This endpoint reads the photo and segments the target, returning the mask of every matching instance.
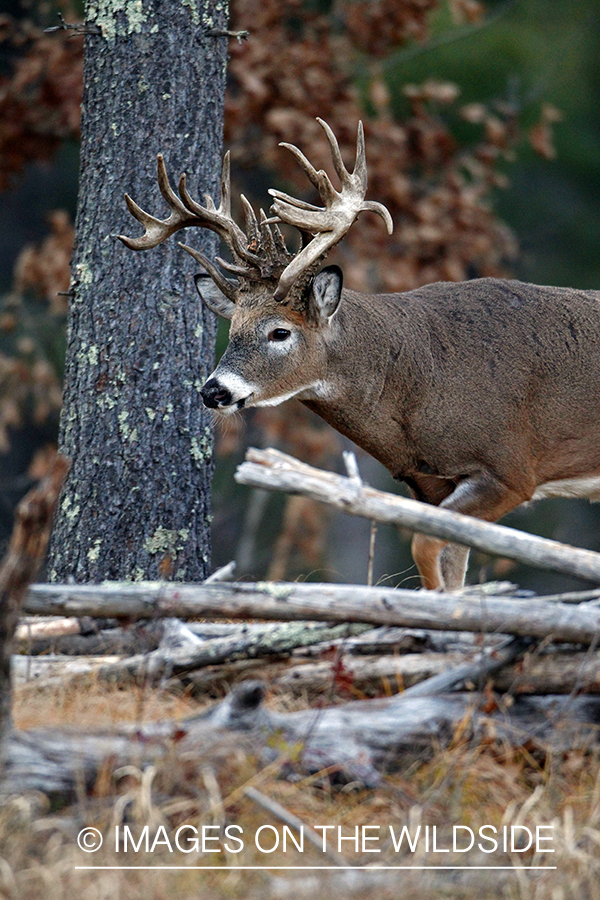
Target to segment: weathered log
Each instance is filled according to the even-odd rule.
[[[81,621],[75,617],[47,617],[43,619],[39,619],[32,617],[25,617],[20,620],[15,632],[14,638],[17,643],[31,643],[37,640],[68,635],[81,635]]]
[[[115,768],[133,760],[137,765],[160,760],[169,754],[170,766],[179,753],[201,763],[203,753],[215,754],[224,741],[230,750],[233,735],[238,745],[246,740],[265,762],[279,759],[284,768],[286,747],[290,748],[287,770],[308,773],[336,770],[338,780],[360,781],[367,786],[376,786],[382,772],[391,771],[429,759],[435,748],[449,743],[458,725],[465,728],[466,717],[470,715],[470,730],[475,736],[484,732],[490,722],[494,736],[513,745],[531,741],[561,749],[585,746],[598,739],[597,723],[600,718],[600,697],[578,697],[516,698],[510,708],[488,715],[478,709],[476,695],[460,693],[433,697],[396,696],[388,700],[357,701],[336,707],[279,714],[262,706],[266,690],[261,682],[245,682],[205,713],[179,723],[166,722],[108,732],[74,732],[63,729],[37,729],[12,734],[7,747],[6,776],[2,792],[39,790],[63,799],[73,797],[77,785],[93,786],[99,769],[109,757]]]
[[[196,646],[177,648],[173,650],[161,649],[116,662],[99,669],[98,676],[107,681],[142,680],[147,683],[155,683],[165,677],[212,665],[243,659],[289,656],[294,649],[329,639],[335,640],[342,636],[348,636],[368,630],[369,625],[342,625],[332,626],[310,623],[287,623],[282,625],[266,625],[245,633],[210,640]]]
[[[600,583],[600,554],[541,538],[510,528],[485,522],[454,512],[373,489],[354,479],[317,469],[273,449],[261,450],[249,448],[245,463],[238,467],[235,477],[238,482],[258,488],[296,493],[330,504],[343,511],[373,520],[399,525],[418,532],[472,547],[493,555],[498,555],[537,567]]]
[[[362,635],[312,646],[294,651],[294,657],[319,657],[324,653],[338,647],[342,649],[345,655],[376,655],[421,654],[425,652],[473,653],[481,649],[481,637],[471,632],[437,631],[383,626],[365,631]],[[503,635],[486,635],[485,644],[489,650],[506,640]]]
[[[545,638],[588,645],[595,641],[600,631],[600,608],[586,604],[545,603],[543,598],[519,599],[486,595],[479,596],[348,585],[283,583],[188,585],[146,582],[135,583],[127,582],[96,585],[36,585],[30,588],[24,607],[29,614],[82,615],[105,617],[125,617],[130,620],[146,618],[174,617],[184,619],[196,617],[296,621],[356,622],[427,629],[509,634]]]
[[[21,640],[15,642],[17,652],[29,656],[55,655],[68,656],[90,656],[109,655],[132,656],[143,649],[149,652],[155,650],[160,642],[160,633],[156,632],[142,637],[136,629],[113,628],[89,634],[67,634],[38,638],[34,640]]]
[[[539,695],[554,694],[568,694],[575,690],[584,693],[600,694],[600,653],[588,654],[581,651],[560,651],[555,653],[539,655],[527,654],[524,660],[509,666],[491,678],[492,689],[502,693]],[[438,652],[412,653],[399,656],[344,656],[341,671],[346,683],[354,690],[369,695],[375,693],[380,694],[384,688],[394,694],[421,683],[435,675],[446,673],[449,666],[458,666],[464,659],[464,655],[456,651],[442,653]],[[297,695],[322,693],[330,690],[333,674],[331,662],[307,662],[289,667],[269,682],[273,688],[288,691]],[[192,677],[188,683],[195,684]]]
[[[30,656],[15,655],[12,659],[12,681],[14,686],[21,686],[35,683],[36,689],[60,686],[64,688],[84,677],[97,674],[102,668],[119,662],[119,656],[102,656],[70,657],[51,655],[34,657]]]

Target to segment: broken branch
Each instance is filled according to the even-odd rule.
[[[483,521],[444,509],[373,489],[352,479],[312,467],[274,449],[260,450],[249,448],[245,463],[238,467],[235,478],[240,483],[263,489],[284,491],[303,495],[332,505],[345,512],[378,521],[397,525],[428,535],[478,549],[489,554],[502,556],[536,567],[600,583],[600,554]]]

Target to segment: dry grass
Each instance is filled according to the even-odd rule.
[[[431,761],[385,778],[378,789],[368,791],[357,785],[335,790],[320,776],[293,783],[280,778],[283,759],[265,768],[236,738],[202,758],[169,759],[143,773],[132,767],[113,773],[109,767],[99,777],[95,791],[65,810],[51,811],[42,797],[16,797],[0,811],[0,897],[17,900],[181,900],[244,897],[395,897],[413,890],[419,897],[534,900],[600,900],[600,779],[597,754],[575,752],[553,757],[539,751],[513,750],[492,743],[473,745],[457,735],[453,746],[437,753]],[[484,854],[395,854],[388,838],[390,824],[399,831],[403,824],[437,826],[440,846],[449,846],[452,823],[470,826],[491,825],[554,825],[554,854],[534,858],[531,853],[493,854],[493,865],[554,864],[556,871],[376,872],[278,872],[238,870],[240,865],[331,865],[333,860],[307,844],[304,853],[260,853],[253,844],[255,832],[264,824],[283,829],[282,823],[243,792],[251,785],[309,825],[340,825],[345,835],[354,834],[355,827],[380,825],[381,854],[355,853],[347,841],[341,849],[349,864],[406,865],[490,865]],[[74,724],[85,727],[183,717],[199,710],[197,702],[156,691],[110,689],[92,682],[72,691],[37,692],[31,688],[19,690],[15,699],[16,722],[22,727]],[[246,844],[243,852],[184,853],[159,847],[152,853],[114,853],[114,825],[126,823],[133,829],[149,823],[153,834],[161,824],[171,837],[180,825],[239,825]],[[77,832],[92,825],[105,834],[105,846],[97,854],[85,854],[76,847]],[[80,871],[75,865],[184,865],[185,871],[146,870]],[[228,871],[195,871],[190,867],[207,864],[230,866]],[[278,706],[287,704],[285,698],[273,699]]]
[[[79,727],[116,726],[122,723],[141,723],[165,719],[180,719],[198,712],[200,704],[168,692],[140,687],[130,687],[126,690],[100,683],[91,676],[87,681],[82,678],[70,684],[39,690],[34,682],[15,690],[13,709],[14,722],[18,728],[27,729],[38,727],[71,725],[75,724]]]

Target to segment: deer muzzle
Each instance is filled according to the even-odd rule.
[[[211,378],[205,383],[200,392],[205,406],[211,409],[215,409],[230,406],[233,398],[231,392],[220,384],[216,378]]]

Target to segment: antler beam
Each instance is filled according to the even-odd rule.
[[[146,212],[126,194],[126,201],[130,212],[145,228],[141,237],[117,236],[129,249],[138,250],[153,248],[181,229],[192,226],[208,228],[220,236],[234,257],[232,263],[217,258],[216,262],[239,279],[241,283],[229,282],[203,254],[181,244],[206,270],[228,298],[234,300],[245,282],[263,282],[274,287],[274,299],[283,302],[296,284],[295,302],[301,302],[306,282],[326,253],[345,236],[361,211],[372,211],[382,217],[390,234],[393,228],[391,215],[381,203],[366,201],[367,175],[363,124],[359,121],[355,165],[351,173],[345,167],[337,140],[328,124],[319,118],[330,148],[333,166],[341,182],[341,190],[337,191],[325,171],[316,169],[298,148],[288,143],[280,144],[292,152],[305,174],[318,191],[323,207],[317,206],[274,189],[268,191],[274,199],[269,219],[261,209],[259,220],[245,196],[241,197],[244,212],[246,233],[236,224],[231,215],[230,168],[229,152],[224,157],[219,208],[207,194],[204,207],[194,200],[187,190],[185,173],[179,179],[178,196],[169,183],[163,156],[159,154],[157,161],[158,182],[161,193],[171,211],[168,217],[162,220]],[[277,223],[292,225],[303,233],[303,248],[293,257],[288,251]]]
[[[124,196],[130,212],[145,227],[145,233],[137,239],[118,234],[119,239],[130,249],[143,250],[155,247],[173,234],[185,227],[198,226],[210,229],[218,234],[233,254],[251,264],[259,266],[262,260],[248,249],[248,241],[243,232],[231,217],[230,184],[230,155],[228,151],[224,158],[221,182],[221,198],[218,210],[209,195],[205,196],[206,207],[202,206],[192,199],[187,189],[185,173],[181,175],[178,186],[179,198],[170,186],[162,153],[157,156],[157,178],[161,194],[172,211],[167,219],[161,220],[144,211],[128,194]]]
[[[318,207],[274,189],[268,190],[274,200],[271,210],[275,215],[267,222],[283,222],[314,235],[313,239],[298,253],[282,273],[274,298],[282,301],[300,275],[312,266],[344,237],[361,211],[372,211],[382,217],[390,235],[393,229],[393,223],[390,213],[383,204],[365,200],[367,185],[367,174],[363,124],[359,121],[355,165],[352,173],[348,172],[343,162],[338,143],[329,125],[323,119],[316,119],[324,129],[331,151],[333,164],[343,188],[339,193],[333,186],[327,174],[322,170],[317,171],[300,150],[287,142],[280,145],[290,150],[313,185],[317,188],[325,207]]]

